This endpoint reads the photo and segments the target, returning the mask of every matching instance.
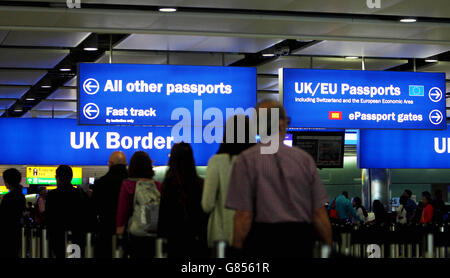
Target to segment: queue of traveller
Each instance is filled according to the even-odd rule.
[[[167,257],[207,257],[217,241],[225,241],[235,253],[247,257],[312,257],[314,242],[318,240],[331,247],[333,238],[329,213],[325,205],[329,200],[315,163],[311,156],[299,148],[291,148],[283,144],[289,120],[284,107],[277,101],[263,101],[257,105],[257,112],[264,108],[268,123],[262,124],[258,115],[259,126],[270,127],[274,108],[279,117],[278,129],[267,128],[262,134],[278,136],[279,146],[275,154],[263,154],[262,148],[267,147],[264,143],[250,144],[250,120],[245,116],[245,143],[237,143],[238,115],[227,120],[234,122],[234,143],[229,143],[225,132],[223,141],[217,153],[209,161],[205,179],[198,176],[191,146],[186,143],[177,143],[172,147],[166,173],[162,183],[155,181],[152,161],[148,153],[141,151],[134,153],[128,164],[125,154],[121,152],[113,152],[108,160],[109,171],[86,192],[72,187],[72,169],[66,165],[60,165],[56,171],[57,189],[42,194],[38,202],[40,223],[48,228],[51,257],[66,257],[66,232],[71,230],[71,242],[84,248],[87,231],[94,234],[95,258],[111,258],[113,253],[113,235],[117,237],[124,247],[124,257],[139,258],[150,258],[155,256],[155,238],[167,239]],[[3,173],[5,184],[10,190],[0,205],[0,233],[10,239],[1,248],[1,256],[17,257],[19,252],[21,221],[25,207],[25,200],[20,187],[21,174],[15,169],[9,169]],[[355,198],[352,206],[347,194],[343,194],[330,203],[337,218],[354,217],[355,221],[365,221],[368,212],[361,206],[361,200]],[[429,202],[423,200],[423,215],[427,218],[430,212]],[[406,217],[415,217],[418,213],[409,211],[409,204],[405,202]],[[382,212],[375,212],[377,219],[382,219]]]
[[[146,152],[140,151],[133,154],[128,165],[124,152],[115,152],[109,157],[107,174],[96,181],[92,188],[83,193],[71,185],[72,171],[68,165],[60,165],[56,172],[57,188],[47,193],[43,191],[36,204],[40,223],[48,228],[51,257],[65,257],[66,232],[71,230],[71,243],[84,247],[87,232],[94,232],[95,257],[112,258],[112,239],[115,234],[122,240],[126,258],[154,257],[156,237],[167,239],[167,257],[208,257],[208,253],[217,241],[224,241],[238,254],[249,257],[297,256],[312,257],[313,244],[317,239],[328,245],[332,245],[332,231],[325,204],[328,198],[314,161],[307,153],[298,148],[289,148],[283,144],[289,120],[282,104],[274,101],[265,101],[258,104],[257,110],[266,108],[268,118],[265,126],[270,128],[273,109],[279,116],[279,129],[266,129],[267,136],[278,136],[279,149],[275,154],[262,154],[261,147],[268,147],[264,143],[250,144],[250,120],[245,116],[246,130],[245,143],[237,143],[237,115],[227,121],[234,121],[234,144],[224,139],[217,153],[209,161],[205,180],[198,176],[191,146],[185,143],[177,143],[172,147],[167,170],[162,184],[155,181],[152,160]],[[17,257],[19,252],[21,221],[26,202],[20,187],[21,174],[15,169],[9,169],[2,174],[9,191],[0,206],[0,233],[10,239],[7,247],[3,244],[0,256]],[[277,241],[267,241],[267,238],[277,238]]]
[[[362,200],[358,197],[354,197],[352,201],[349,199],[348,192],[344,191],[332,201],[331,201],[327,208],[331,222],[341,224],[349,223],[356,224],[364,224],[371,223],[382,226],[394,223],[403,225],[410,224],[419,224],[442,223],[445,221],[446,210],[444,202],[442,198],[442,191],[436,190],[434,200],[428,191],[422,192],[422,200],[417,204],[412,198],[412,191],[406,188],[399,199],[399,206],[395,208],[395,212],[388,213],[382,203],[378,200],[374,200],[372,207],[372,211],[375,217],[369,218],[369,214],[366,208],[362,206]]]

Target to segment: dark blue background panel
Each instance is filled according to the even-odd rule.
[[[360,133],[358,149],[358,161],[360,168],[374,168],[403,169],[412,168],[441,169],[450,169],[450,129],[446,130],[361,130]]]

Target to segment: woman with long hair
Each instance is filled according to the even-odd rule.
[[[127,241],[126,251],[130,257],[137,258],[150,258],[154,257],[155,243],[157,228],[158,211],[160,203],[160,193],[154,180],[153,181],[154,174],[152,161],[147,153],[142,151],[136,151],[133,155],[130,161],[128,169],[128,179],[123,180],[122,185],[120,190],[116,224],[117,228],[117,234],[127,236]]]
[[[175,144],[172,148],[169,160],[168,167],[162,186],[161,204],[160,204],[158,228],[158,237],[167,239],[167,249],[169,257],[201,257],[205,254],[206,244],[206,214],[202,211],[201,204],[201,199],[203,188],[203,179],[199,177],[197,173],[192,149],[190,145],[184,142]]]
[[[233,241],[234,211],[225,208],[228,191],[228,186],[233,165],[238,155],[255,144],[250,143],[249,121],[248,117],[235,115],[227,120],[227,125],[234,124],[234,134],[227,139],[227,134],[225,130],[223,140],[216,155],[211,158],[208,163],[202,200],[202,206],[205,212],[210,214],[208,224],[208,245],[211,249],[217,241],[225,241],[230,247]],[[245,125],[240,127],[245,129],[245,140],[239,144],[238,137],[239,117],[244,118]]]
[[[379,225],[380,226],[386,226],[388,223],[388,215],[382,203],[378,200],[374,200],[373,203],[373,211],[375,215],[375,224]]]

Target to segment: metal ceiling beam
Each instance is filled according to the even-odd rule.
[[[286,56],[293,52],[313,45],[320,41],[312,41],[304,42],[296,40],[290,40],[288,39],[283,41],[272,46],[255,53],[246,54],[244,58],[229,65],[231,66],[240,66],[253,67],[261,64],[275,59],[282,55],[276,55],[277,52],[286,47],[289,51]],[[267,53],[276,54],[272,57],[264,57],[262,53]]]
[[[32,85],[30,89],[8,109],[2,114],[2,117],[20,117],[29,111],[39,103],[44,100],[58,89],[62,87],[76,75],[76,68],[78,63],[85,62],[93,62],[100,58],[105,52],[110,50],[110,40],[112,40],[112,45],[114,46],[128,36],[127,34],[105,35],[91,34],[77,46],[70,49],[70,53],[53,68],[51,69],[46,69],[47,73],[36,84]],[[90,42],[94,36],[98,36],[98,44],[97,42],[98,51],[84,51],[83,49],[86,42]],[[71,67],[71,72],[62,72],[58,69],[62,67]],[[67,100],[47,100],[52,102],[65,101]],[[49,88],[42,88],[43,85],[47,85],[52,86]],[[14,111],[17,108],[21,108],[22,112]],[[35,99],[32,101],[28,101],[25,99]],[[35,69],[26,69],[30,71]]]

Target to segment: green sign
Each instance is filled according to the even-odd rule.
[[[56,185],[56,179],[54,178],[33,178],[29,177],[28,179],[27,177],[27,184],[46,185]],[[82,183],[82,178],[73,178],[71,182],[73,186],[74,185],[81,185]]]

